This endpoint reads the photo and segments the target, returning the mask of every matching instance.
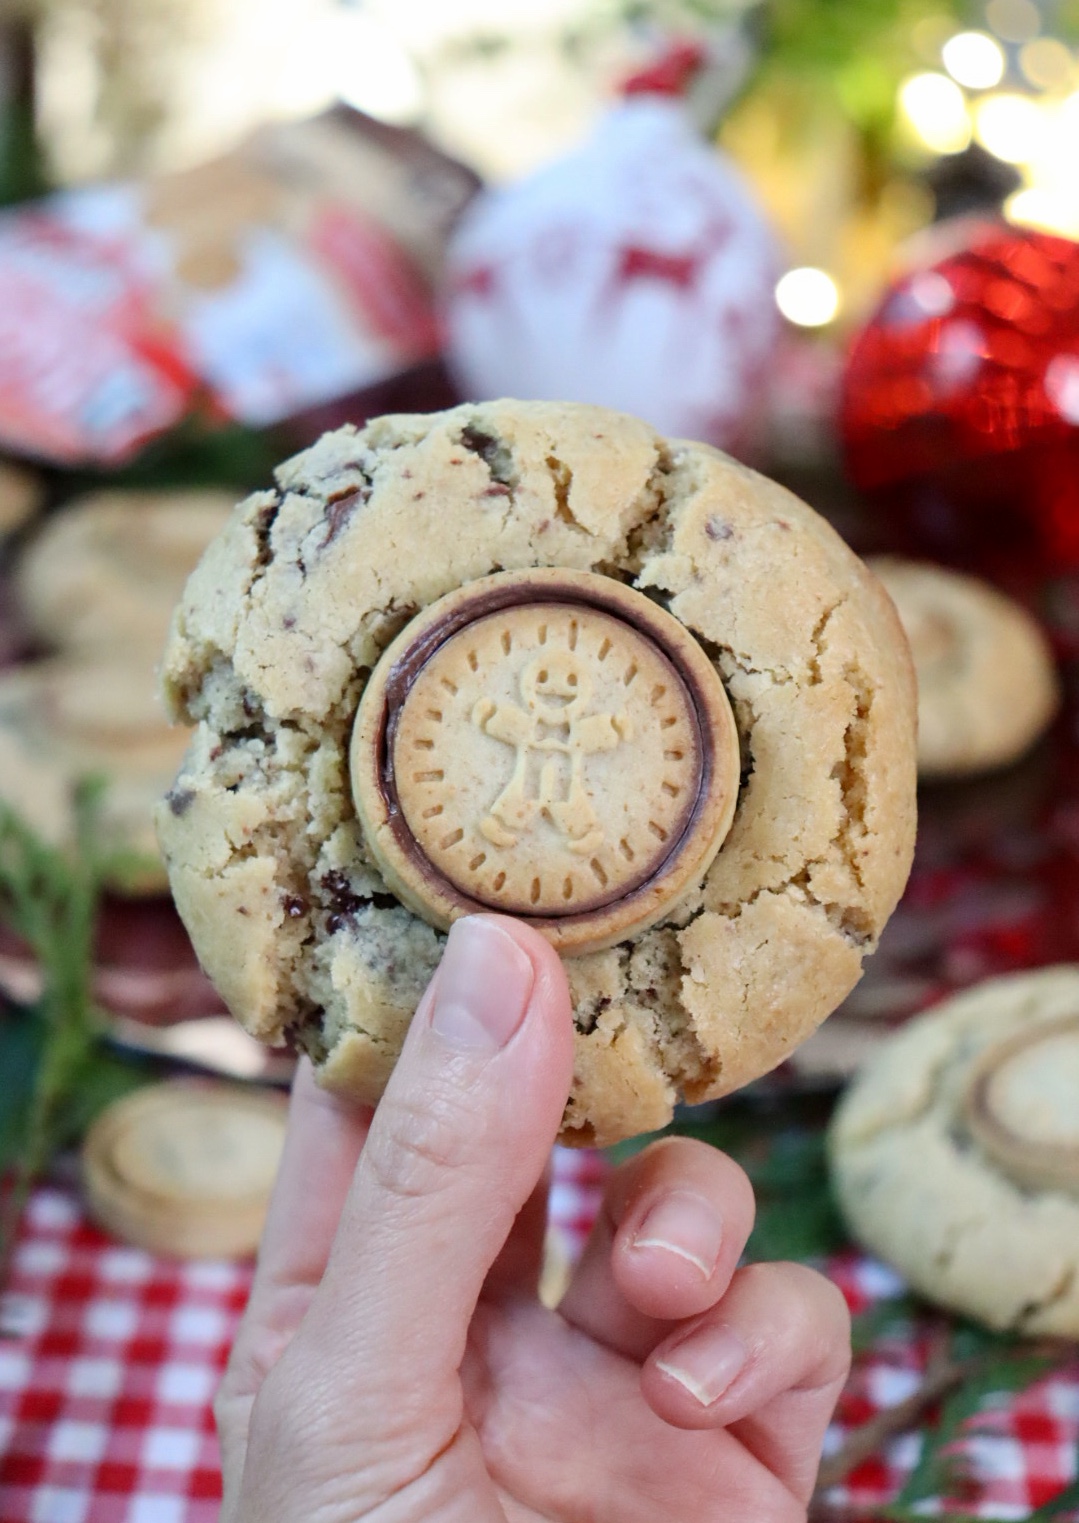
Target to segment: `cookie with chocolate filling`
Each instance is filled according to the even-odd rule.
[[[606,1142],[665,1124],[679,1095],[696,1102],[734,1089],[778,1064],[849,992],[907,880],[914,837],[914,687],[906,639],[878,582],[819,517],[784,490],[706,446],[666,441],[640,421],[592,406],[505,401],[422,416],[391,416],[333,433],[279,469],[276,487],[244,502],[191,579],[175,618],[163,672],[171,712],[196,728],[186,762],[157,819],[175,898],[203,964],[242,1023],[266,1042],[297,1041],[312,1054],[322,1083],[370,1102],[379,1097],[453,919],[476,910],[504,911],[533,922],[561,951],[573,994],[578,1058],[562,1134],[570,1142]]]
[[[1044,633],[1023,607],[981,579],[930,564],[883,556],[869,562],[894,601],[910,642],[918,683],[918,769],[922,777],[954,777],[990,771],[1014,763],[1034,745],[1055,717],[1060,705],[1060,687],[1051,649]]]
[[[893,1262],[916,1289],[934,1301],[998,1328],[1025,1333],[1079,1337],[1079,966],[1064,966],[985,981],[907,1025],[880,1050],[840,1103],[829,1141],[839,1202],[855,1235],[873,1252]]]

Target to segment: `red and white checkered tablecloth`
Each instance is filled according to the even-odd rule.
[[[47,1186],[32,1197],[16,1252],[9,1292],[0,1311],[0,1428],[0,1523],[215,1523],[220,1496],[219,1458],[210,1407],[251,1282],[251,1262],[176,1262],[118,1245],[87,1222],[76,1194]],[[571,1257],[579,1250],[598,1208],[605,1166],[597,1154],[557,1150],[551,1196],[551,1216]]]
[[[25,1221],[3,1314],[7,1336],[0,1340],[0,1523],[214,1523],[221,1488],[210,1404],[251,1282],[250,1263],[208,1262],[180,1264],[117,1245],[88,1224],[74,1194],[49,1186],[35,1193]],[[964,1446],[963,1511],[984,1519],[1022,1519],[1075,1478],[1079,1425],[1079,1350],[1073,1364],[992,1413]],[[850,1430],[916,1388],[928,1358],[928,1339],[919,1329],[877,1344],[857,1364],[828,1440],[829,1451],[838,1447]],[[556,1151],[551,1215],[573,1253],[579,1249],[597,1210],[605,1166],[598,1154]],[[865,1463],[830,1495],[857,1512],[892,1498],[918,1458],[920,1437],[916,1433],[895,1440],[883,1454]],[[890,1270],[852,1252],[827,1266],[856,1312],[902,1288]]]

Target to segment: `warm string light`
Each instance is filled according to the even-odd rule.
[[[926,151],[938,156],[962,153],[974,141],[994,157],[1019,169],[1024,184],[1005,202],[1005,216],[1016,223],[1079,238],[1079,62],[1060,39],[1041,35],[1041,12],[1032,0],[990,0],[984,11],[989,31],[966,30],[946,37],[937,44],[942,67],[908,75],[899,88],[898,109],[909,135]]]
[[[900,88],[899,101],[902,113],[908,124],[922,144],[936,154],[947,155],[964,151],[971,143],[971,126],[966,100],[958,84],[946,75],[934,72],[923,72],[908,77]]]
[[[942,47],[942,60],[949,75],[960,85],[972,90],[992,89],[1004,78],[1007,62],[1004,51],[996,40],[982,32],[970,31],[954,35]]]
[[[838,316],[841,304],[840,293],[837,283],[826,271],[808,266],[791,269],[778,282],[775,293],[777,305],[785,318],[796,326],[810,329],[827,327]]]

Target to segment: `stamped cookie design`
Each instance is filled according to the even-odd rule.
[[[427,663],[404,703],[395,737],[394,762],[404,819],[427,856],[462,891],[516,913],[561,914],[607,903],[624,892],[679,834],[696,801],[701,749],[689,694],[669,660],[628,626],[603,614],[571,605],[535,604],[483,618],[456,635]],[[440,766],[431,770],[428,760],[437,752]]]
[[[353,738],[352,764],[357,806],[382,867],[418,911],[439,926],[476,908],[494,908],[535,919],[557,945],[586,951],[654,921],[710,862],[731,825],[739,778],[737,735],[726,696],[711,663],[685,630],[649,600],[614,581],[590,574],[540,571],[494,576],[452,595],[412,624],[383,658],[365,694]]]

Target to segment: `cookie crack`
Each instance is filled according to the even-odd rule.
[[[821,664],[821,659],[829,648],[826,638],[828,627],[833,619],[850,599],[846,596],[839,599],[829,607],[825,609],[811,633],[812,654],[808,663],[810,674],[810,685],[816,686],[821,684],[824,680]]]
[[[854,712],[844,731],[843,755],[830,774],[839,782],[843,818],[834,840],[859,888],[865,890],[860,847],[868,832],[866,813],[868,801],[865,771],[868,758],[868,740],[872,711],[876,694],[876,686],[858,664],[850,663],[844,669],[843,676],[854,697]]]
[[[575,532],[591,538],[595,537],[590,530],[577,519],[573,512],[569,501],[574,478],[571,466],[552,452],[545,457],[545,464],[549,472],[554,490],[556,503],[555,517]]]
[[[483,496],[491,498],[505,498],[505,507],[500,528],[505,529],[516,506],[516,494],[520,484],[520,476],[511,446],[503,439],[488,431],[474,421],[463,426],[458,438],[459,445],[479,458],[487,468],[490,484]]]
[[[814,892],[811,879],[814,869],[832,865],[838,855],[860,891],[866,891],[860,848],[868,833],[865,815],[868,801],[865,767],[868,756],[868,736],[877,687],[857,662],[846,663],[841,678],[852,694],[853,713],[844,731],[842,754],[830,773],[839,786],[840,821],[824,852],[803,862],[779,883],[763,886],[738,904],[725,903],[712,908],[729,919],[736,919],[763,894],[797,892],[805,902],[821,911],[842,936],[858,947],[871,946],[876,936],[872,918],[862,905],[823,899]],[[731,647],[723,646],[710,650],[726,681],[736,672],[743,675],[774,676],[773,672],[748,667]],[[819,661],[827,649],[826,632],[830,622],[846,600],[841,598],[821,615],[813,633],[814,655],[810,664],[818,682],[824,680]],[[742,700],[750,718],[746,728],[747,776],[752,775],[753,732],[759,716],[752,700]]]
[[[360,479],[357,484],[344,484],[325,497],[323,517],[325,532],[318,546],[320,551],[329,547],[346,526],[356,511],[370,501],[374,488],[374,479],[370,472],[363,467],[357,465],[356,469]]]
[[[271,541],[272,531],[283,502],[283,497],[279,491],[274,491],[275,501],[262,507],[257,514],[253,527],[256,544],[256,555],[253,565],[253,575],[248,587],[249,593],[260,580],[267,568],[273,563],[274,553]]]

